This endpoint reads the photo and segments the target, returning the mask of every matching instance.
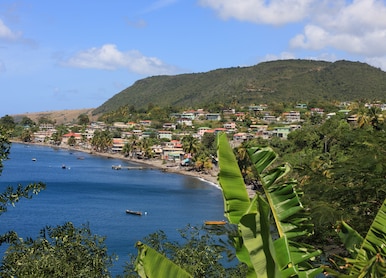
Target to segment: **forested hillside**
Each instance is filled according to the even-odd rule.
[[[172,106],[177,108],[196,107],[211,103],[229,103],[236,102],[242,105],[247,105],[255,103],[288,102],[302,102],[324,100],[329,101],[336,100],[341,101],[362,99],[383,100],[386,90],[386,72],[363,63],[346,61],[331,62],[307,60],[281,60],[261,63],[250,67],[239,67],[219,69],[203,73],[195,73],[170,76],[156,76],[143,79],[136,82],[131,86],[120,92],[93,111],[95,115],[113,111],[124,105],[140,108],[146,108],[150,103],[162,106]]]

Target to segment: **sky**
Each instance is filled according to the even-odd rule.
[[[330,61],[345,60],[364,62],[386,71],[386,0],[165,0],[0,0],[0,116],[32,112],[89,108],[96,108],[112,97],[138,80],[151,76],[204,72],[220,68],[252,66],[262,62],[283,59],[306,59]]]

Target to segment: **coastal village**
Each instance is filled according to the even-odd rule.
[[[292,131],[301,128],[306,119],[315,118],[321,121],[337,115],[345,117],[347,121],[353,123],[357,123],[357,116],[350,113],[350,102],[343,102],[336,106],[336,110],[332,112],[316,107],[309,107],[305,104],[296,104],[290,111],[275,115],[266,104],[248,106],[241,112],[231,109],[224,110],[217,113],[209,113],[203,109],[191,110],[170,114],[168,122],[157,123],[162,128],[156,128],[153,120],[139,120],[135,122],[115,122],[108,124],[99,121],[91,122],[82,126],[71,123],[66,124],[68,132],[57,137],[58,132],[56,124],[50,123],[40,123],[37,131],[32,134],[29,140],[34,143],[41,143],[64,146],[68,146],[90,152],[100,152],[112,154],[122,154],[126,157],[145,160],[150,158],[161,161],[166,165],[183,166],[192,165],[192,153],[184,147],[183,139],[188,136],[196,140],[201,141],[203,137],[210,134],[214,135],[220,132],[227,133],[233,148],[245,141],[257,138],[267,139],[278,138],[285,140]],[[111,138],[103,150],[97,149],[95,141],[95,134],[102,131],[108,131]],[[376,106],[382,110],[386,110],[386,104],[375,103],[364,105],[368,108]],[[145,141],[152,137],[151,142],[156,144],[146,146],[146,150],[139,142]],[[209,168],[216,164],[214,159],[209,167]]]

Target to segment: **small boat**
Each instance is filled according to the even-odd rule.
[[[135,215],[142,216],[142,212],[138,211],[126,210],[127,215],[128,214],[132,214]]]
[[[37,159],[36,158],[32,158],[32,161],[36,161]]]
[[[112,169],[117,170],[121,170],[122,168],[122,166],[120,165],[112,165]]]
[[[218,221],[215,220],[211,221],[205,221],[204,224],[207,225],[224,225],[228,222],[222,220]]]
[[[63,164],[62,167],[62,169],[66,169],[67,168],[66,165]]]

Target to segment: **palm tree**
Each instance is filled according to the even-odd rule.
[[[108,149],[112,144],[112,138],[110,133],[111,132],[103,130],[105,131],[97,131],[94,133],[94,137],[92,139],[91,143],[95,150],[99,152],[106,152]]]
[[[191,156],[196,153],[199,149],[199,143],[198,139],[190,135],[189,136],[185,136],[182,140],[182,143],[184,152],[190,154]]]

